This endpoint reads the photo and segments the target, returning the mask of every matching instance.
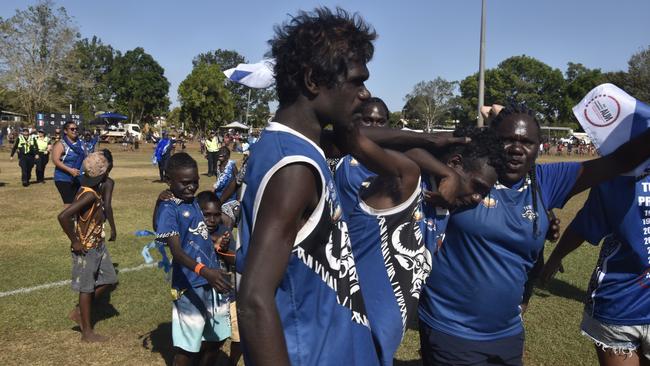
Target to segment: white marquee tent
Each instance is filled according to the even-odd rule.
[[[235,121],[223,126],[220,126],[220,129],[234,129],[249,130],[250,128],[251,127],[247,126],[240,122],[236,121]]]

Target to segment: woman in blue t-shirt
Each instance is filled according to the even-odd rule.
[[[80,186],[79,179],[82,163],[86,156],[83,143],[79,138],[78,127],[76,123],[72,121],[67,121],[64,126],[62,139],[56,142],[52,149],[52,161],[55,166],[54,175],[54,181],[63,201],[65,207],[71,204]]]
[[[605,180],[632,169],[650,156],[650,132],[625,144],[609,156],[581,163],[535,164],[540,144],[540,126],[533,112],[522,106],[509,106],[498,114],[491,125],[504,140],[507,159],[506,170],[499,173],[499,180],[485,199],[475,207],[456,211],[450,218],[443,246],[432,259],[432,270],[420,300],[420,333],[424,365],[450,364],[463,365],[493,364],[498,365],[521,365],[524,342],[524,332],[521,316],[527,305],[532,290],[531,281],[532,273],[538,269],[549,221],[545,211],[563,206],[570,197]]]

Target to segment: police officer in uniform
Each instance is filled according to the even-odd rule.
[[[207,175],[212,177],[215,173],[215,167],[218,163],[217,158],[217,154],[220,148],[219,140],[214,131],[210,131],[209,139],[208,137],[205,142],[206,152],[206,157],[208,161],[208,171]]]
[[[12,161],[14,155],[18,150],[19,165],[21,168],[21,178],[23,187],[27,187],[31,178],[31,172],[34,166],[35,159],[39,159],[38,150],[35,138],[31,137],[28,128],[23,128],[20,136],[16,140],[12,149],[10,158]]]
[[[38,151],[38,158],[35,162],[36,168],[36,175],[38,183],[45,183],[44,178],[44,174],[46,166],[49,160],[49,154],[52,146],[52,142],[50,138],[45,133],[43,129],[38,129],[38,136],[35,138]]]

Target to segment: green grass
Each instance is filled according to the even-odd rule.
[[[0,298],[0,365],[61,365],[76,364],[163,365],[171,359],[170,334],[171,306],[168,285],[163,279],[162,270],[148,268],[140,271],[119,274],[120,285],[111,293],[110,304],[98,307],[100,319],[96,326],[98,332],[112,337],[108,343],[99,345],[80,344],[78,331],[67,318],[68,312],[76,302],[76,295],[66,286]],[[62,208],[61,200],[52,181],[24,188],[20,184],[20,172],[16,161],[8,161],[6,148],[0,160],[0,292],[69,279],[70,271],[69,243],[55,219]],[[527,365],[594,365],[596,361],[592,345],[580,335],[579,327],[582,311],[582,298],[599,249],[585,245],[565,261],[566,273],[560,274],[547,290],[536,290],[525,317],[527,336],[525,360]],[[166,186],[151,182],[158,177],[157,168],[150,164],[151,145],[143,145],[139,152],[122,152],[119,145],[114,145],[115,167],[111,175],[115,179],[114,208],[118,231],[118,241],[108,244],[111,255],[118,269],[133,267],[144,263],[139,251],[151,239],[134,237],[134,231],[151,227],[151,213],[157,194]],[[419,342],[416,332],[409,331],[397,357],[402,365],[417,365]],[[584,201],[586,193],[570,200],[566,208],[558,213],[564,224],[568,223]],[[197,152],[197,146],[189,146],[188,151],[198,160],[201,173],[207,171],[206,162]],[[209,189],[215,180],[201,175],[201,189]],[[45,177],[51,177],[53,166],[49,163]]]

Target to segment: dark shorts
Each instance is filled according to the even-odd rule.
[[[78,182],[73,182],[55,181],[55,184],[60,194],[64,204],[71,204],[73,201],[78,190],[79,190],[80,186]]]
[[[72,262],[72,279],[71,286],[73,291],[85,293],[90,293],[94,292],[96,287],[103,285],[117,283],[117,276],[109,253],[105,245],[102,244],[97,247],[89,250],[83,255],[78,255],[71,252]]]
[[[474,366],[487,365],[520,366],[524,364],[522,360],[525,336],[524,332],[517,335],[500,339],[487,341],[477,341],[456,337],[432,329],[420,321],[420,339],[423,365],[427,366],[450,365],[470,365]]]

